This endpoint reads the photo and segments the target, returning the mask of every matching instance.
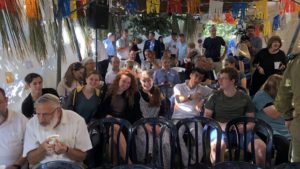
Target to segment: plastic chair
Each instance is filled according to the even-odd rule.
[[[49,162],[48,162],[41,164],[40,165],[35,168],[37,169],[83,169],[85,168],[77,163],[66,161],[51,161]]]
[[[144,165],[134,164],[130,165],[124,165],[115,167],[112,169],[155,169]]]
[[[254,142],[256,134],[263,134],[265,137],[266,151],[266,155],[265,160],[266,168],[270,168],[271,166],[272,147],[273,141],[273,131],[271,127],[265,122],[259,119],[250,117],[241,117],[233,119],[227,123],[225,131],[227,136],[228,141],[229,159],[230,161],[235,160],[235,161],[239,161],[241,153],[240,149],[242,149],[244,153],[243,154],[243,159],[246,161],[251,161],[255,163],[256,163],[255,156],[255,147]],[[247,146],[248,147],[247,143],[248,137],[250,137],[251,151],[250,156],[250,160]],[[250,123],[254,123],[254,127],[251,131],[247,130],[246,126]],[[239,131],[238,127],[243,127]],[[234,153],[234,160],[233,158],[233,151]],[[248,133],[246,134],[241,134],[243,133]]]
[[[89,134],[92,142],[93,148],[92,150],[88,152],[88,164],[89,168],[93,168],[101,166],[101,168],[111,168],[116,165],[127,164],[129,159],[128,148],[128,140],[129,142],[131,124],[127,120],[114,118],[110,117],[111,118],[105,118],[92,122],[88,127]],[[126,147],[126,152],[125,159],[122,159],[120,152],[120,139],[122,133],[125,138],[127,146]],[[113,129],[117,126],[120,128],[117,130]],[[114,138],[116,133],[117,138]],[[117,159],[113,158],[117,156]]]
[[[274,169],[300,169],[300,162],[296,162],[292,163],[284,163],[274,167]]]
[[[219,163],[218,163],[213,167],[211,168],[214,169],[260,169],[260,167],[259,167],[254,164],[248,163],[249,162],[237,161],[227,161]]]
[[[133,163],[137,164],[141,164],[157,168],[168,168],[173,169],[174,157],[175,152],[176,132],[176,128],[172,122],[164,118],[144,118],[137,121],[133,124],[131,137],[130,142],[131,155]]]
[[[198,117],[196,118],[182,119],[178,121],[176,125],[178,133],[177,136],[177,140],[179,153],[181,161],[181,165],[183,165],[182,152],[182,148],[180,144],[179,138],[180,136],[179,132],[181,127],[185,126],[184,134],[185,135],[181,136],[185,138],[188,152],[188,162],[187,167],[191,168],[208,168],[204,164],[211,164],[210,157],[210,134],[211,130],[216,130],[217,133],[216,162],[219,162],[221,158],[220,150],[221,146],[221,129],[219,125],[215,120],[203,117]],[[202,140],[203,154],[203,159],[204,165],[199,158],[198,149],[198,140]],[[191,160],[193,156],[196,156],[194,164],[193,165]],[[202,131],[201,135],[199,135],[198,129],[202,130]],[[191,151],[193,146],[195,147],[195,151]],[[193,128],[194,130],[191,129]]]

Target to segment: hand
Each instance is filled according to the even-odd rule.
[[[204,99],[203,99],[197,103],[195,107],[196,111],[199,112],[201,111],[204,103]]]
[[[280,65],[279,70],[284,70],[286,68],[285,65],[281,64],[281,67]]]
[[[41,145],[42,148],[49,154],[53,154],[54,152],[54,146],[55,148],[54,144],[52,144],[48,143],[52,140],[49,139],[46,139]]]
[[[285,121],[285,126],[290,132],[290,129],[291,121]]]
[[[64,143],[60,141],[56,141],[54,149],[54,152],[59,155],[60,154],[65,154],[68,148]]]
[[[198,92],[193,94],[192,94],[190,98],[191,98],[191,100],[199,99],[203,97],[203,94]]]
[[[262,67],[258,66],[257,68],[259,73],[263,75],[265,75],[264,69]]]

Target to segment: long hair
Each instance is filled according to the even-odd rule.
[[[280,83],[282,79],[282,76],[275,74],[274,74],[270,76],[263,85],[261,89],[265,91],[267,93],[268,93],[274,100],[277,94]]]
[[[159,107],[161,105],[162,95],[159,88],[153,86],[150,90],[150,94],[151,94],[149,97],[149,106],[152,107]],[[153,82],[153,71],[151,70],[146,70],[144,71],[143,71],[140,78],[142,79],[143,77],[146,78],[151,78]]]
[[[71,87],[73,80],[75,80],[75,78],[73,72],[74,71],[79,71],[80,69],[84,69],[84,66],[79,62],[75,62],[71,64],[68,68],[66,72],[64,77],[66,86]]]
[[[132,108],[134,104],[134,100],[135,94],[137,91],[137,84],[136,80],[134,76],[130,71],[126,70],[123,70],[118,73],[113,82],[109,87],[106,97],[110,96],[114,97],[113,96],[117,95],[117,92],[119,88],[119,82],[121,78],[123,75],[129,77],[131,79],[131,83],[129,88],[125,91],[124,92],[126,99],[128,99],[129,108],[130,107]]]

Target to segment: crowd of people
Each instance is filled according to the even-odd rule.
[[[284,52],[280,50],[282,43],[280,37],[274,36],[269,39],[266,48],[262,48],[262,40],[254,34],[254,27],[248,25],[246,34],[242,35],[238,44],[236,52],[227,52],[227,46],[225,40],[217,34],[216,26],[209,27],[210,37],[198,41],[198,46],[193,42],[187,42],[184,34],[172,33],[170,42],[165,44],[161,35],[157,41],[154,32],[149,32],[149,39],[145,41],[143,49],[138,48],[138,38],[133,38],[131,42],[128,37],[128,30],[123,30],[118,41],[115,33],[109,33],[106,39],[99,42],[97,64],[92,57],[87,57],[81,62],[72,63],[68,68],[56,89],[48,88],[43,88],[43,77],[35,73],[28,74],[25,78],[26,86],[31,92],[24,100],[22,104],[22,113],[18,113],[8,110],[8,99],[4,90],[0,87],[0,165],[6,165],[8,169],[19,168],[27,162],[32,166],[49,161],[60,160],[83,162],[92,146],[88,133],[87,125],[93,121],[109,117],[121,118],[133,123],[142,118],[166,117],[176,123],[181,119],[203,117],[215,119],[222,127],[221,158],[223,162],[227,143],[225,128],[228,121],[241,116],[256,117],[265,121],[271,126],[274,132],[273,143],[277,153],[275,165],[290,161],[297,162],[300,155],[297,146],[297,138],[290,131],[290,124],[296,130],[299,125],[294,121],[300,118],[297,114],[298,104],[298,91],[296,66],[287,70],[286,77],[281,77],[287,67],[288,60]],[[265,163],[266,146],[263,138],[255,137],[255,154],[256,164],[263,167]],[[186,149],[181,151],[183,162],[187,162],[188,154],[183,137],[185,129],[181,127],[178,132],[179,140],[179,145]],[[216,159],[215,154],[216,132],[211,132],[211,163],[215,165]],[[125,158],[126,140],[122,135],[120,153]],[[198,157],[202,158],[203,154],[202,139],[197,139],[199,142]],[[289,155],[290,142],[293,146],[292,159],[288,159]],[[198,126],[198,136],[202,134],[201,126]],[[292,64],[298,64],[297,56]],[[139,147],[146,141],[141,139]],[[294,118],[292,125],[289,122]],[[166,149],[164,153],[170,153]],[[293,114],[294,105],[296,110]]]

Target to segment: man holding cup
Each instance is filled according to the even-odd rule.
[[[86,124],[83,118],[76,113],[69,110],[63,110],[60,105],[59,98],[51,94],[45,94],[35,101],[35,106],[36,114],[28,123],[26,127],[23,155],[24,157],[27,156],[29,164],[34,165],[51,161],[61,160],[66,161],[82,162],[86,156],[86,151],[92,148],[91,142],[88,133]]]

